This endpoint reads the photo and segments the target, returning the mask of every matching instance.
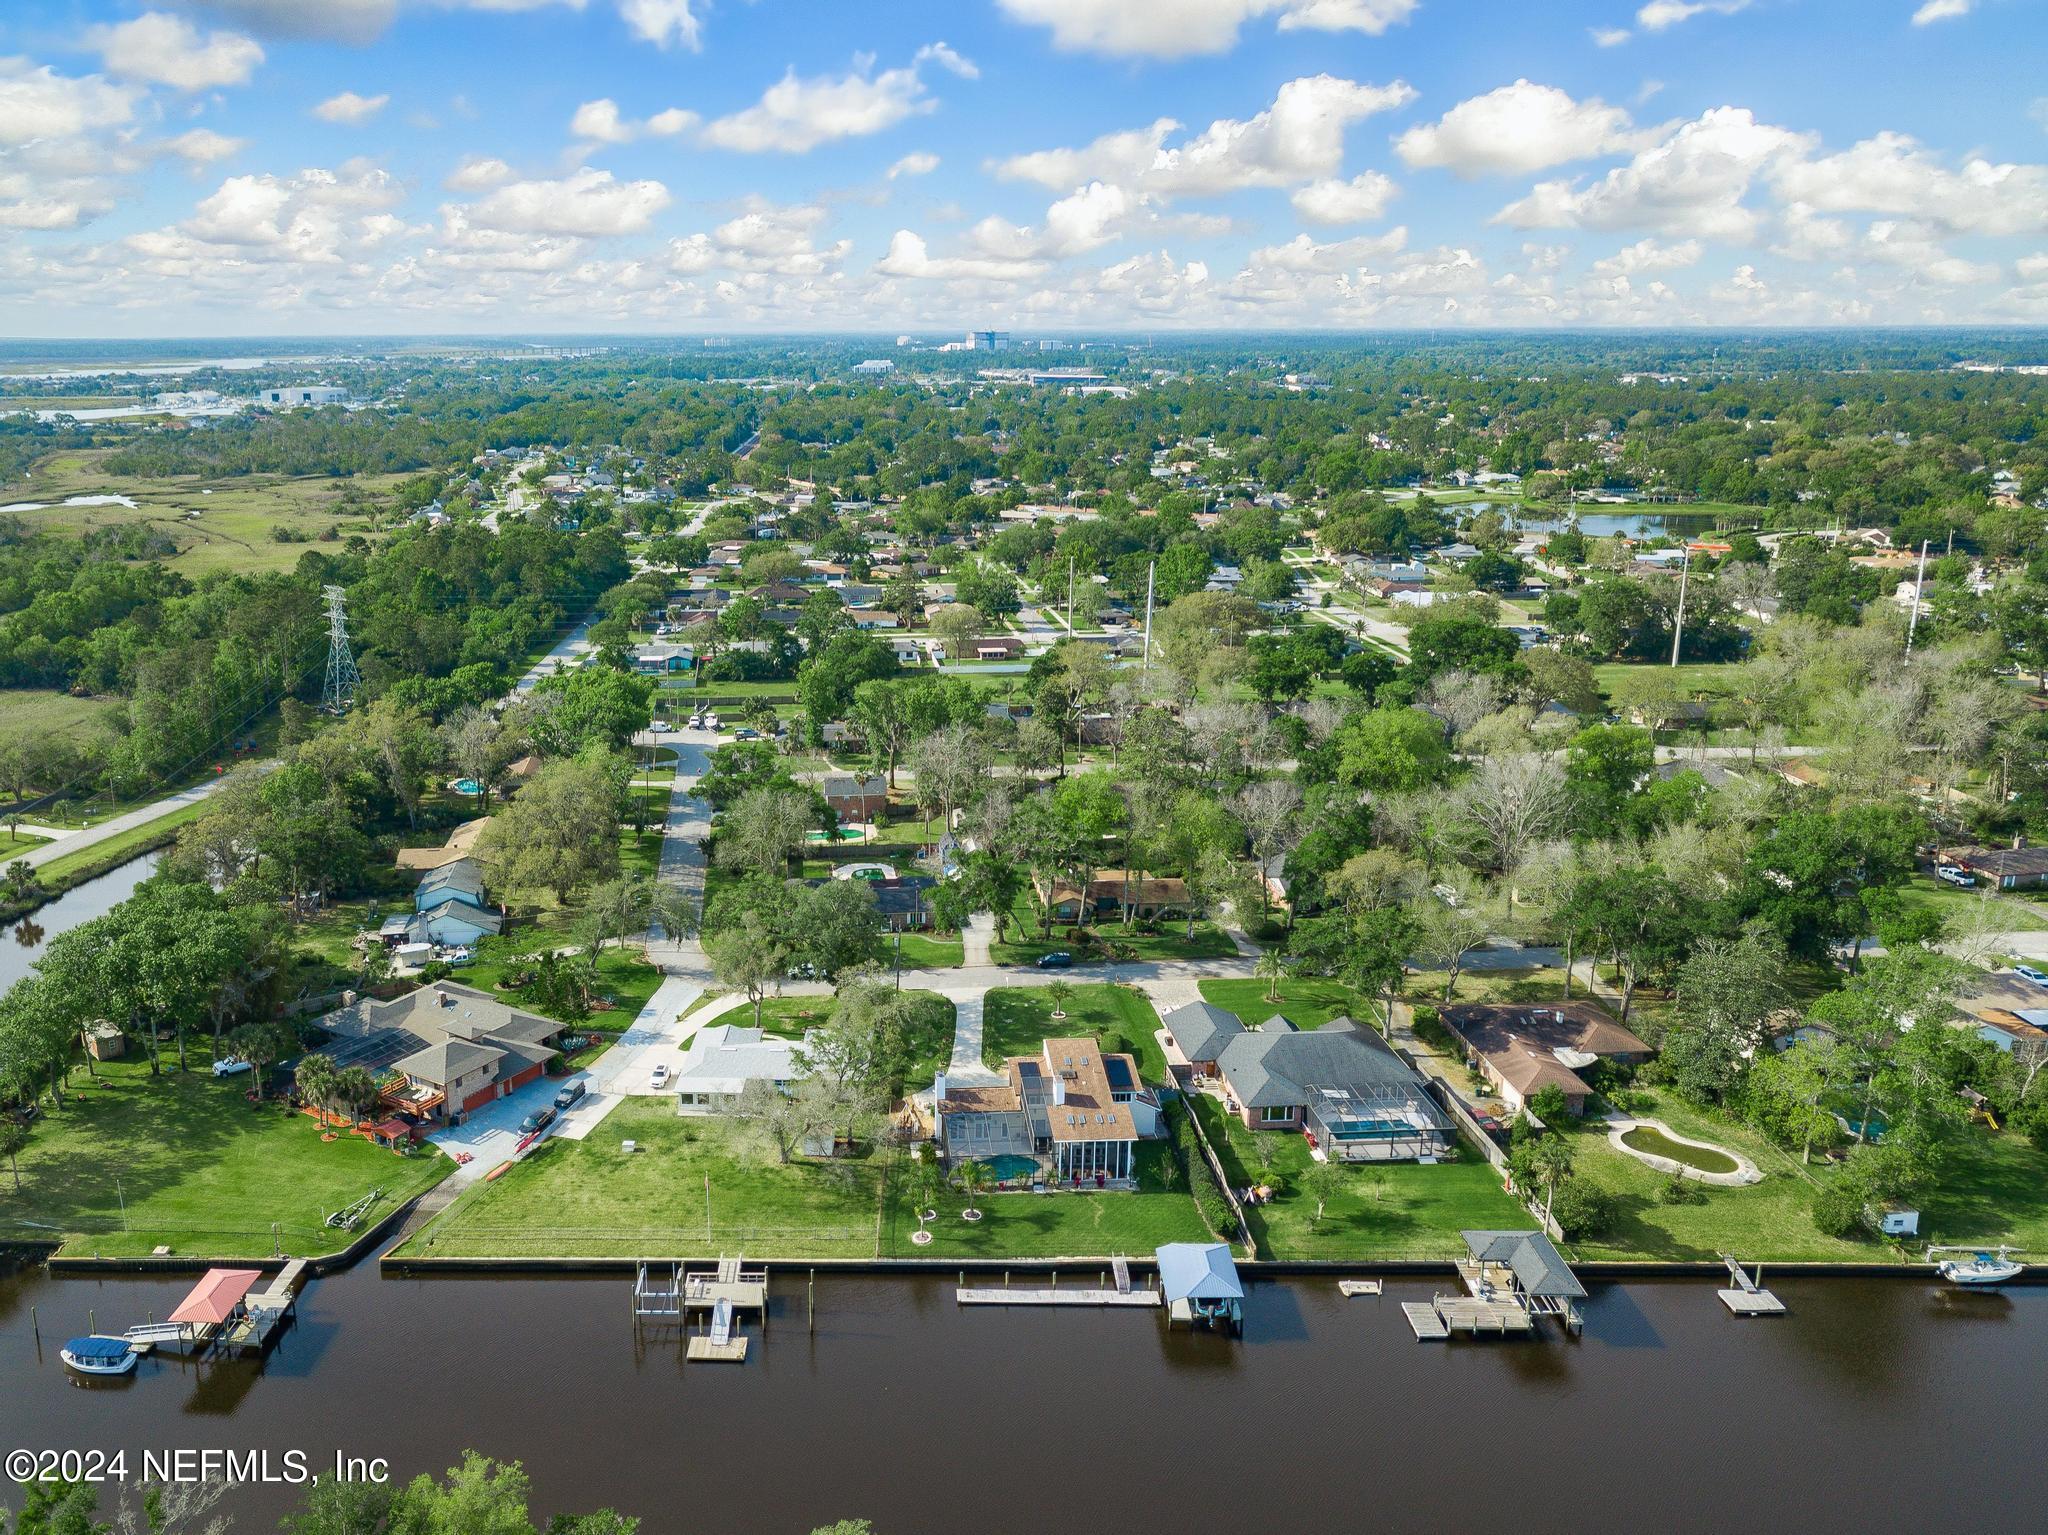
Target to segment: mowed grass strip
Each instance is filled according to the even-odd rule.
[[[351,1134],[324,1142],[315,1121],[272,1102],[254,1106],[246,1099],[247,1075],[215,1080],[204,1046],[193,1051],[194,1071],[151,1077],[146,1062],[124,1060],[100,1064],[91,1078],[79,1073],[61,1111],[46,1111],[36,1122],[27,1149],[20,1155],[20,1190],[0,1167],[0,1236],[15,1240],[63,1240],[66,1255],[133,1256],[166,1244],[178,1256],[263,1259],[273,1254],[273,1222],[286,1254],[311,1256],[341,1250],[354,1235],[325,1227],[325,1217],[380,1187],[387,1196],[379,1215],[437,1183],[453,1166],[436,1152],[402,1157]]]
[[[1234,1188],[1263,1183],[1275,1190],[1275,1199],[1246,1211],[1261,1258],[1279,1260],[1374,1261],[1442,1260],[1465,1255],[1459,1233],[1466,1229],[1519,1229],[1534,1225],[1527,1212],[1504,1190],[1501,1175],[1474,1150],[1460,1144],[1458,1160],[1430,1165],[1413,1163],[1339,1164],[1344,1183],[1327,1201],[1322,1220],[1315,1220],[1315,1200],[1304,1184],[1312,1160],[1305,1138],[1297,1132],[1253,1132],[1205,1093],[1192,1099],[1203,1129]]]
[[[623,1102],[585,1141],[552,1139],[493,1182],[478,1182],[401,1250],[404,1257],[640,1257],[682,1259],[740,1252],[766,1259],[875,1256],[886,1155],[834,1160],[801,1158],[780,1164],[773,1150],[752,1146],[742,1126],[718,1117],[680,1117],[672,1097],[666,1095]],[[628,1139],[639,1149],[621,1150]]]

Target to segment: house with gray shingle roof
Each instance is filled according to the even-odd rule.
[[[388,1109],[423,1120],[450,1122],[539,1078],[558,1052],[553,1045],[566,1026],[554,1019],[513,1007],[480,990],[444,980],[387,1001],[363,997],[321,1018],[338,1058],[375,1060],[390,1063],[381,1101]]]
[[[1223,1040],[1215,1062],[1228,1106],[1250,1130],[1304,1131],[1325,1154],[1343,1160],[1400,1160],[1440,1153],[1449,1145],[1449,1123],[1431,1099],[1421,1078],[1372,1030],[1345,1016],[1303,1031],[1278,1014],[1254,1030],[1242,1030]]]
[[[1161,1020],[1173,1046],[1197,1078],[1215,1076],[1217,1062],[1226,1043],[1246,1031],[1236,1015],[1205,1001],[1197,1001],[1169,1011]]]

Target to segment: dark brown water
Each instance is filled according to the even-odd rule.
[[[0,994],[28,975],[52,937],[104,914],[133,894],[137,886],[154,872],[160,856],[151,852],[81,884],[25,917],[0,926]]]
[[[1254,1284],[1244,1342],[1164,1332],[1156,1315],[1132,1312],[958,1310],[948,1282],[866,1277],[819,1279],[817,1336],[806,1335],[802,1281],[781,1278],[767,1338],[744,1365],[683,1365],[673,1334],[633,1333],[626,1281],[384,1281],[368,1268],[312,1285],[298,1327],[265,1366],[145,1361],[132,1383],[90,1387],[69,1380],[54,1351],[95,1309],[102,1329],[163,1315],[189,1280],[0,1280],[0,1448],[262,1447],[389,1457],[400,1476],[446,1467],[467,1446],[527,1463],[540,1511],[611,1504],[642,1516],[646,1532],[803,1532],[837,1517],[868,1516],[883,1535],[935,1532],[1480,1531],[1870,1531],[2039,1528],[2048,1289],[1962,1297],[1922,1283],[1774,1280],[1791,1316],[1738,1322],[1702,1283],[1598,1286],[1582,1342],[1416,1344],[1397,1306],[1433,1286],[1390,1282],[1384,1299],[1343,1300],[1330,1280]],[[267,1531],[288,1494],[245,1488],[237,1529]],[[30,1338],[29,1305],[42,1317],[42,1356]]]

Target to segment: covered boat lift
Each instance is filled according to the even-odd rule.
[[[1227,1246],[1220,1243],[1176,1243],[1159,1246],[1155,1255],[1170,1328],[1174,1323],[1228,1329],[1234,1334],[1242,1336],[1244,1289]]]

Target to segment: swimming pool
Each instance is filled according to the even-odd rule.
[[[454,781],[449,785],[453,790],[464,795],[475,796],[481,793],[481,785],[472,778],[465,777]]]

